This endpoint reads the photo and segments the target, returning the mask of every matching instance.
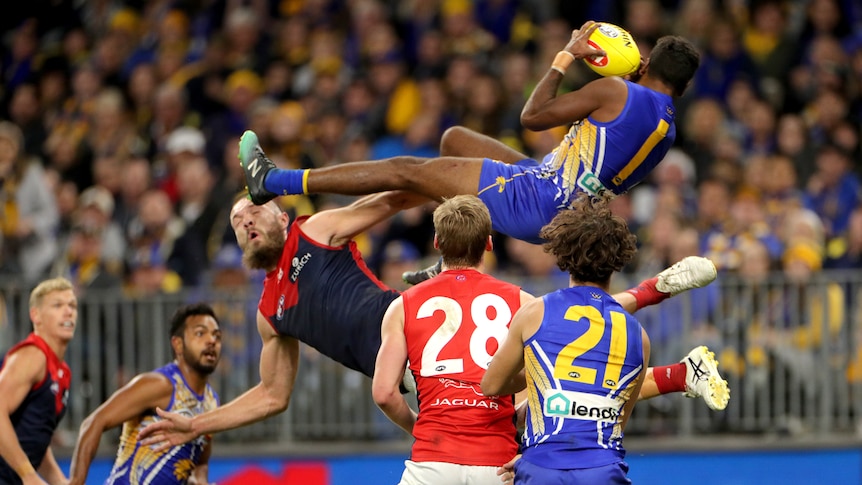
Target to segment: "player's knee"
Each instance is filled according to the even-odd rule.
[[[457,156],[460,152],[459,148],[461,147],[469,133],[468,129],[461,126],[454,126],[446,129],[441,138],[440,148],[442,156]]]

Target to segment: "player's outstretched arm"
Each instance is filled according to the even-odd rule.
[[[366,196],[345,207],[319,212],[309,218],[302,227],[304,233],[317,242],[333,246],[339,246],[378,223],[402,211],[430,201],[427,197],[405,191],[390,191]]]
[[[400,296],[390,304],[384,316],[381,329],[382,343],[377,355],[372,385],[373,400],[389,419],[406,431],[411,434],[417,418],[416,414],[408,405],[400,391],[400,384],[404,375],[404,370],[408,359],[406,339],[404,333],[404,314],[403,301]]]
[[[136,377],[126,385],[117,391],[82,422],[72,459],[70,475],[70,485],[83,485],[86,481],[89,468],[97,452],[101,437],[104,432],[140,415],[148,410],[169,405],[173,390],[173,386],[165,376],[154,372],[149,372]]]
[[[258,329],[263,341],[260,360],[261,382],[229,403],[218,408],[191,418],[157,409],[158,414],[164,419],[146,426],[139,434],[139,438],[145,446],[155,446],[155,451],[162,451],[174,446],[187,442],[199,436],[227,430],[251,424],[287,410],[297,374],[299,353],[299,342],[295,339],[278,335],[263,315],[258,311],[257,322]]]
[[[21,446],[10,418],[26,397],[30,389],[44,378],[46,373],[47,359],[40,349],[29,344],[8,356],[0,374],[0,401],[0,455],[19,476],[25,484],[32,484],[45,483],[38,475]]]

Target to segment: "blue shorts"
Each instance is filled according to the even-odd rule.
[[[503,234],[535,244],[546,242],[538,236],[542,227],[551,221],[558,212],[558,203],[554,200],[557,189],[555,183],[550,180],[539,177],[540,172],[535,169],[539,163],[529,159],[513,164],[508,164],[484,158],[477,195],[487,206],[491,216],[493,229]]]
[[[608,485],[629,485],[633,482],[627,478],[628,465],[623,461],[599,467],[579,469],[569,469],[565,470],[545,468],[531,463],[522,458],[514,464],[514,485],[593,485],[597,484]]]

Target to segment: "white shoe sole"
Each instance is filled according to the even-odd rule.
[[[658,279],[656,285],[656,289],[664,293],[669,293],[675,295],[691,289],[703,287],[709,284],[716,279],[717,273],[716,267],[712,261],[706,258],[697,256],[688,256],[657,275]]]

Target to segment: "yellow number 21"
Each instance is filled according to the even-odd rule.
[[[601,340],[608,325],[599,310],[592,306],[576,305],[568,308],[564,317],[566,320],[577,321],[588,318],[589,326],[585,332],[562,349],[556,359],[554,369],[554,378],[589,384],[595,384],[598,369],[575,365],[575,361],[581,356],[595,347]],[[613,390],[617,386],[627,351],[627,344],[626,319],[624,313],[611,311],[610,340],[610,347],[607,361],[605,365],[603,387]]]

